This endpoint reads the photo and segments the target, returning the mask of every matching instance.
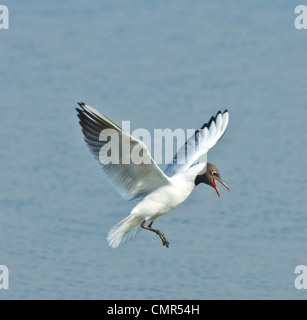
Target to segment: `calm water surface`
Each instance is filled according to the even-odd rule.
[[[294,29],[294,7],[299,4],[292,1],[220,2],[204,1],[69,1],[65,2],[9,1],[5,3],[10,11],[10,30],[0,30],[0,136],[0,264],[6,264],[10,271],[10,290],[0,290],[0,299],[307,299],[307,292],[294,287],[294,266],[307,263],[306,165],[307,51],[307,31]],[[135,203],[124,201],[110,186],[84,144],[74,108],[77,101],[83,101],[97,108],[116,123],[131,120],[131,129],[146,128],[152,132],[156,128],[198,128],[220,109],[228,108],[230,112],[230,125],[224,136],[209,154],[209,161],[217,165],[230,188],[230,193],[220,187],[221,199],[217,197],[214,190],[203,185],[198,187],[184,204],[156,222],[156,227],[166,233],[171,245],[169,249],[163,248],[158,238],[149,232],[141,232],[136,239],[115,250],[108,247],[105,238],[110,227],[129,214]]]

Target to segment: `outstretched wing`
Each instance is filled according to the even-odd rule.
[[[174,155],[173,161],[165,170],[165,174],[170,177],[178,173],[186,170],[196,163],[201,156],[207,153],[210,148],[212,148],[223,135],[227,127],[229,120],[229,114],[226,109],[222,114],[220,110],[216,116],[211,118],[209,122],[204,124],[200,129],[195,131],[195,132],[186,142],[179,150],[175,156]]]
[[[80,108],[76,108],[84,136],[84,139],[95,158],[100,161],[103,170],[110,182],[119,193],[128,200],[141,198],[152,192],[160,187],[169,183],[169,179],[154,162],[145,144],[129,135],[103,115],[93,108],[83,103],[79,103]],[[108,152],[102,152],[102,147],[108,147],[108,150],[115,151],[115,155],[118,159],[112,158],[113,161],[107,164]],[[142,155],[142,163],[135,164],[133,154]]]

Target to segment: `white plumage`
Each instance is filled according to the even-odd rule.
[[[165,173],[159,168],[152,158],[145,144],[125,132],[110,120],[93,108],[82,103],[78,103],[82,109],[77,109],[85,141],[96,159],[100,160],[104,172],[115,189],[126,199],[136,199],[140,200],[132,210],[130,215],[111,228],[107,237],[107,241],[111,247],[115,248],[121,243],[135,235],[139,229],[140,224],[146,229],[156,232],[160,237],[164,245],[169,246],[166,238],[157,230],[150,228],[153,221],[172,210],[187,199],[194,188],[197,175],[206,167],[206,163],[197,163],[200,157],[208,152],[223,135],[229,122],[229,115],[226,109],[224,113],[220,112],[201,128],[195,132],[179,150],[175,156],[172,163],[166,168]],[[119,150],[123,150],[122,145],[130,141],[130,149],[119,152],[119,163],[102,164],[103,156],[100,151],[106,144],[106,137],[101,136],[106,129],[115,130],[119,138]],[[143,158],[145,163],[136,164],[131,161],[131,150],[136,147],[143,150]],[[143,222],[151,221],[149,227],[145,227]]]

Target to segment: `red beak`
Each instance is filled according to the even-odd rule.
[[[213,184],[218,196],[220,197],[219,191],[215,183],[215,181],[216,180],[212,179]],[[229,188],[225,182],[221,181],[221,183],[229,192]]]
[[[213,184],[218,196],[220,197],[219,191],[215,183],[214,179],[212,179]]]

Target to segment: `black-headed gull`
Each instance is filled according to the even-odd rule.
[[[159,235],[164,246],[169,247],[169,243],[164,234],[152,227],[153,222],[161,216],[169,212],[186,200],[197,184],[204,183],[214,188],[219,196],[219,192],[214,180],[217,180],[229,190],[228,186],[222,180],[218,169],[212,164],[204,162],[198,163],[199,158],[207,153],[223,135],[229,122],[229,114],[226,109],[222,114],[220,111],[190,137],[173,158],[173,162],[163,172],[153,160],[145,144],[141,141],[132,137],[95,109],[83,103],[79,103],[80,108],[76,108],[86,143],[96,159],[100,160],[103,170],[113,187],[125,198],[130,200],[135,199],[140,200],[131,211],[130,215],[111,228],[106,239],[111,247],[116,248],[121,243],[135,235],[140,226],[144,229],[152,231]],[[105,164],[101,162],[101,148],[107,143],[107,139],[101,139],[100,133],[106,129],[114,129],[118,136],[117,142],[121,148],[124,141],[130,141],[130,148],[123,149],[119,154],[119,162]],[[122,160],[130,159],[132,149],[136,147],[143,151],[144,163],[136,164],[131,161],[126,162]],[[149,224],[145,227],[145,222],[149,220]]]

